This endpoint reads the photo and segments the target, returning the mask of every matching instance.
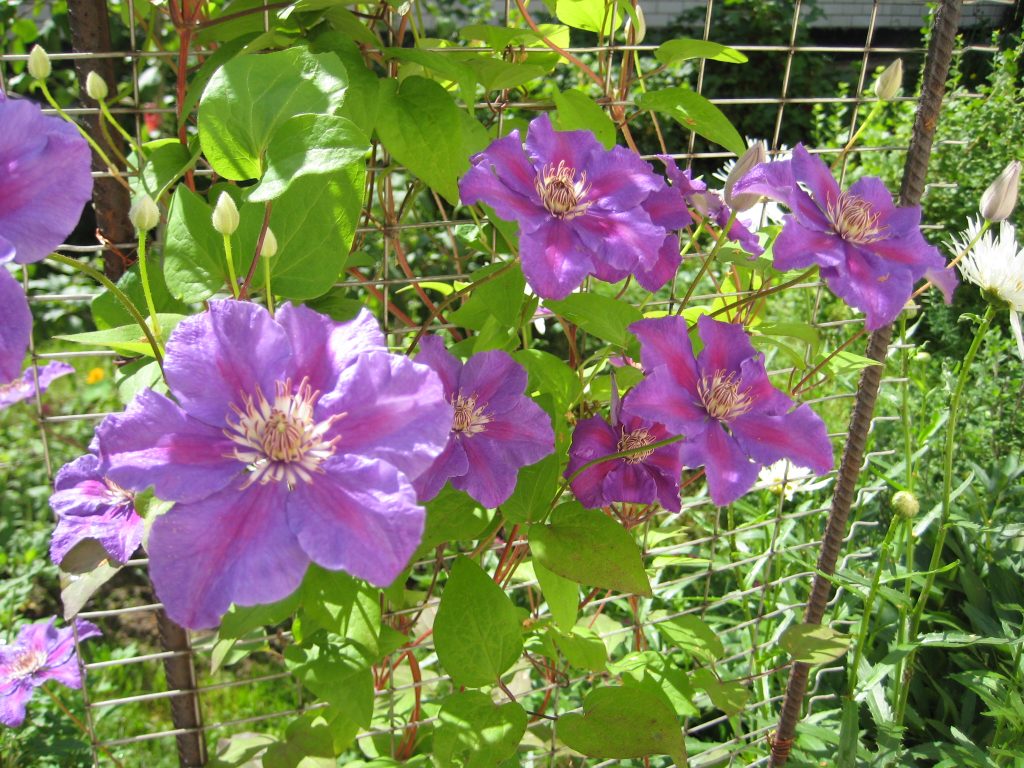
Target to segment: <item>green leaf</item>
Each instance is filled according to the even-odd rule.
[[[477,691],[451,694],[443,700],[433,741],[434,755],[440,765],[464,768],[491,768],[514,755],[525,732],[528,718],[522,706],[515,702],[496,706],[487,695]]]
[[[458,686],[477,687],[495,684],[500,676],[514,664],[522,652],[523,644],[521,626],[515,607],[502,589],[473,561],[464,556],[455,560],[441,597],[434,623],[434,639],[439,661]]]
[[[285,741],[270,746],[263,758],[262,764],[263,768],[336,768],[337,762],[334,746],[334,740],[329,720],[324,715],[322,711],[304,713],[296,717],[287,728]]]
[[[733,681],[724,682],[717,679],[709,669],[704,668],[694,671],[691,677],[691,682],[694,688],[705,690],[714,705],[727,715],[732,716],[742,711],[749,697],[749,692],[741,683]]]
[[[251,768],[269,746],[278,742],[274,737],[263,734],[240,733],[218,741],[217,754],[213,756],[208,764],[208,768]]]
[[[613,3],[602,0],[546,0],[549,7],[553,6],[554,12],[558,20],[571,27],[585,30],[602,34],[606,36],[611,35],[621,22],[621,14]]]
[[[342,107],[334,113],[347,118],[360,127],[364,135],[371,136],[376,124],[378,94],[379,88],[377,75],[365,65],[362,52],[351,37],[337,31],[331,30],[318,35],[313,42],[313,52],[331,51],[338,56],[345,68],[349,82]],[[357,20],[359,29],[368,32],[367,27]]]
[[[305,634],[310,635],[320,629],[345,638],[356,645],[371,657],[376,658],[379,654],[379,638],[381,626],[380,590],[354,578],[343,571],[330,571],[314,564],[310,566],[300,589],[302,627]]]
[[[183,185],[179,185],[174,191],[169,209],[165,237],[164,262],[164,274],[168,290],[178,300],[190,303],[205,300],[221,289],[226,289],[228,278],[222,237],[211,227],[212,208],[200,197]],[[254,218],[255,212],[243,206],[239,217]],[[238,253],[234,253],[236,270],[242,265]]]
[[[530,29],[479,24],[462,27],[459,31],[459,37],[465,40],[481,40],[489,47],[499,51],[509,46],[530,45],[544,45],[539,35]],[[539,24],[538,29],[542,35],[546,37],[560,47],[565,48],[570,44],[570,31],[568,27],[562,25],[546,24]]]
[[[263,156],[275,131],[288,119],[300,113],[331,114],[343,103],[347,82],[345,68],[333,53],[313,54],[302,48],[291,48],[280,52],[240,56],[229,61],[212,76],[201,98],[198,113],[199,136],[204,153],[214,171],[228,179],[243,180],[262,177]]]
[[[709,59],[725,63],[742,64],[748,61],[747,57],[741,52],[733,48],[710,41],[695,39],[681,38],[664,42],[655,50],[654,55],[657,61],[664,65],[669,66],[684,60],[695,59]]]
[[[879,362],[870,358],[843,350],[833,355],[828,359],[827,366],[829,371],[838,375],[853,373],[868,367],[880,365]],[[824,354],[819,362],[824,362],[828,355]]]
[[[553,498],[558,486],[560,462],[557,455],[551,454],[535,464],[519,469],[517,482],[514,492],[501,507],[504,518],[513,523],[528,523],[540,518],[547,512],[551,498]]]
[[[293,181],[304,176],[314,176],[346,172],[347,166],[365,164],[370,142],[359,128],[347,118],[330,115],[302,114],[285,121],[272,136],[266,151],[266,170],[260,184],[249,196],[249,200],[255,202],[267,201],[281,196]]]
[[[652,594],[640,551],[632,537],[621,525],[600,511],[586,510],[577,502],[569,502],[560,506],[553,512],[551,524],[531,526],[529,537],[531,550],[544,567],[561,576],[582,584],[648,596]]]
[[[285,665],[312,692],[338,709],[340,713],[364,727],[369,727],[373,709],[373,677],[370,665],[360,649],[345,643],[345,638],[332,636],[322,632],[312,638],[310,645],[289,645],[284,652]]]
[[[127,325],[136,322],[122,303],[108,291],[104,290],[91,302],[90,309],[97,328],[101,330]],[[149,258],[148,263],[148,273],[153,301],[157,313],[178,314],[185,314],[189,311],[187,305],[171,296],[164,280],[162,260],[158,258]],[[143,315],[147,315],[145,296],[137,262],[131,266],[115,284],[127,296]]]
[[[458,180],[469,167],[469,157],[486,143],[486,133],[481,144],[481,135],[472,131],[462,118],[467,115],[457,107],[452,96],[435,81],[412,75],[399,84],[389,79],[380,80],[378,121],[376,129],[382,143],[395,159],[453,204],[459,201]],[[470,123],[478,125],[471,117]]]
[[[684,127],[725,148],[738,156],[745,152],[746,146],[741,136],[722,112],[703,96],[685,87],[673,87],[641,94],[636,101],[637,107],[644,110],[651,110],[665,114],[673,118]]]
[[[617,130],[613,121],[601,107],[583,92],[574,90],[555,93],[554,99],[557,110],[556,121],[558,129],[563,131],[576,130],[589,130],[608,150],[615,146]]]
[[[142,146],[145,160],[140,176],[131,179],[133,194],[146,193],[156,200],[158,194],[166,184],[177,176],[183,167],[187,166],[191,158],[188,148],[175,137],[148,142]],[[133,163],[138,164],[137,155],[133,152],[129,158]]]
[[[583,703],[583,714],[572,713],[561,716],[558,722],[558,736],[567,746],[589,757],[620,759],[637,758],[661,754],[669,755],[679,767],[686,765],[686,755],[682,732],[675,714],[662,696],[641,687],[599,687],[587,695]]]
[[[518,326],[522,307],[525,297],[525,279],[519,267],[509,268],[507,264],[495,264],[473,272],[474,283],[480,283],[479,288],[473,288],[470,295],[456,311],[449,313],[448,317],[451,322],[474,330],[481,330],[488,319],[493,316],[502,326],[514,328]],[[507,269],[504,273],[486,282],[480,282],[500,269]]]
[[[691,615],[681,616],[664,621],[665,611],[656,611],[651,613],[650,618],[656,629],[666,642],[693,656],[708,662],[713,662],[724,657],[724,648],[719,636],[698,617]]]
[[[851,641],[849,637],[823,625],[802,623],[790,626],[779,639],[780,646],[797,661],[813,665],[826,663],[842,657],[848,651]]]
[[[420,547],[421,550],[429,550],[445,542],[476,539],[482,534],[491,517],[480,504],[463,492],[446,485],[437,497],[426,504],[427,516],[425,529]]]
[[[383,52],[386,59],[394,59],[415,64],[424,69],[430,70],[440,75],[445,79],[459,85],[461,99],[469,105],[473,102],[477,80],[476,75],[472,68],[461,62],[451,53],[436,51],[422,50],[415,48],[385,48]]]
[[[476,55],[471,58],[467,57],[463,58],[464,63],[474,74],[486,91],[502,90],[515,88],[542,77],[546,74],[548,68],[538,64],[526,62],[510,62],[491,57],[483,57]]]
[[[128,355],[136,355],[153,356],[153,350],[138,324],[133,322],[132,324],[103,330],[67,335],[59,335],[54,338],[82,345],[107,347]],[[183,315],[157,313],[157,319],[164,339],[184,317]]]
[[[300,594],[297,590],[289,596],[279,601],[269,604],[250,606],[244,606],[232,605],[224,616],[218,631],[218,638],[239,638],[258,628],[278,625],[292,615],[298,606]]]
[[[608,658],[607,650],[603,641],[594,631],[585,627],[577,627],[568,633],[560,633],[552,628],[548,629],[553,641],[570,665],[576,668],[593,672],[600,672],[605,670]]]
[[[625,347],[631,338],[626,327],[642,318],[642,313],[638,308],[624,301],[593,293],[576,293],[561,301],[546,300],[544,304],[555,313],[566,318],[588,332],[604,340],[621,347]]]
[[[558,627],[564,632],[571,632],[576,624],[579,606],[579,588],[578,584],[551,571],[542,565],[538,559],[534,559],[532,565],[543,595],[553,618]]]
[[[68,621],[78,614],[95,591],[119,572],[122,566],[112,559],[101,544],[93,539],[84,539],[76,545],[65,555],[60,565],[61,598],[63,605],[63,618]]]
[[[526,369],[529,376],[528,390],[551,395],[559,412],[566,412],[580,396],[582,388],[578,374],[560,358],[540,350],[531,349],[515,351],[511,356]]]

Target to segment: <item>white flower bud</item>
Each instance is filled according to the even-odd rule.
[[[260,253],[261,256],[267,258],[273,258],[276,254],[278,250],[278,244],[276,238],[269,226],[266,231]]]
[[[35,45],[31,50],[29,54],[27,68],[30,75],[34,80],[43,81],[48,78],[52,70],[50,59],[46,51],[40,45]]]
[[[898,58],[881,73],[875,82],[874,89],[876,96],[883,101],[888,101],[895,97],[900,90],[902,85],[903,73],[903,63],[901,58]]]
[[[917,498],[912,494],[906,491],[899,491],[893,496],[891,501],[893,509],[899,514],[905,518],[910,519],[916,517],[920,510],[920,504]]]
[[[1017,202],[1022,164],[1020,160],[1012,160],[984,192],[980,204],[980,210],[983,217],[988,221],[997,222],[1004,220],[1011,214]]]
[[[645,17],[641,6],[638,3],[634,8],[637,20],[634,44],[639,45],[645,38],[647,29]],[[632,17],[628,17],[625,23],[624,30],[627,35],[633,23]]]
[[[757,141],[749,147],[747,151],[739,158],[728,175],[725,185],[724,196],[727,204],[736,212],[746,211],[755,205],[760,198],[760,194],[744,194],[733,196],[732,191],[735,184],[749,173],[754,167],[767,161],[767,150],[764,141]]]
[[[222,192],[219,197],[212,215],[212,221],[214,229],[222,235],[229,236],[235,232],[239,224],[240,219],[238,210],[232,198],[226,192]]]
[[[160,213],[155,203],[149,195],[143,194],[134,201],[129,211],[129,219],[138,233],[147,232],[158,225],[160,218]]]
[[[90,71],[87,76],[86,81],[86,92],[90,98],[100,102],[104,101],[108,94],[108,87],[104,79],[95,71]]]

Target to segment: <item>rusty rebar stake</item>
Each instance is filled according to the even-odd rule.
[[[821,624],[830,592],[830,576],[834,574],[862,464],[870,425],[874,412],[886,354],[893,332],[891,324],[871,333],[866,355],[880,364],[865,368],[859,382],[849,432],[837,479],[836,487],[804,619],[806,623]],[[900,205],[918,205],[923,194],[932,145],[945,91],[945,86],[959,22],[962,0],[942,0],[937,9],[925,64],[923,84],[900,191]],[[793,742],[806,691],[810,665],[795,661],[792,665],[778,725],[772,741],[770,765],[776,767],[786,765]]]

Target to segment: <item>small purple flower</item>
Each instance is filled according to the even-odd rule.
[[[497,507],[509,498],[514,490],[519,469],[540,460],[554,451],[554,436],[549,417],[539,406],[523,393],[527,383],[526,371],[506,353],[496,350],[478,353],[463,364],[445,349],[442,339],[426,336],[420,343],[421,350],[415,361],[427,365],[440,376],[446,398],[454,407],[454,421],[445,449],[433,464],[421,475],[416,484],[420,499],[427,500],[434,497],[449,479],[454,487],[464,491],[488,508]]]
[[[672,188],[682,195],[687,205],[691,206],[704,217],[712,219],[719,228],[724,228],[728,225],[732,212],[720,193],[709,189],[701,179],[693,180],[689,169],[680,170],[674,160],[666,155],[659,156],[666,168],[666,174],[672,183]],[[747,228],[745,224],[737,218],[727,232],[726,237],[737,244],[745,251],[753,256],[758,256],[765,252],[756,233]]]
[[[530,123],[525,153],[517,130],[493,142],[487,149],[472,158],[472,166],[459,182],[463,204],[471,205],[481,201],[493,207],[500,217],[519,222],[520,253],[524,275],[535,292],[543,298],[562,299],[579,286],[587,275],[617,279],[633,272],[647,286],[661,287],[673,274],[671,247],[676,248],[675,261],[678,265],[678,240],[672,231],[688,224],[689,216],[678,196],[668,194],[666,183],[636,154],[619,146],[607,151],[589,131],[555,132],[546,113]]]
[[[7,99],[0,90],[0,170],[0,264],[10,261],[25,264],[41,260],[54,250],[75,227],[92,194],[91,149],[74,126],[59,118],[44,115],[38,106],[26,100]]]
[[[412,484],[445,448],[453,417],[438,377],[427,367],[388,352],[378,324],[365,309],[350,322],[338,323],[307,308],[284,304],[274,317],[257,304],[230,300],[210,302],[209,311],[182,321],[168,339],[163,369],[174,400],[145,389],[123,413],[106,418],[97,430],[100,471],[120,487],[139,492],[152,485],[157,497],[176,504],[153,522],[147,547],[154,586],[170,617],[190,629],[215,626],[231,603],[247,606],[281,600],[298,587],[311,561],[385,587],[402,571],[420,541],[425,518]]]
[[[101,473],[99,458],[91,452],[67,464],[58,472],[49,504],[59,519],[51,539],[50,554],[52,560],[59,564],[70,550],[82,540],[89,538],[99,541],[111,558],[120,563],[127,562],[142,542],[144,521],[136,512],[133,493],[122,488]]]
[[[36,389],[36,378],[38,375],[38,386],[41,393],[46,391],[49,385],[56,379],[72,373],[76,370],[69,364],[61,362],[52,362],[43,366],[26,369],[21,377],[0,386],[0,411],[14,404],[28,399],[34,396]]]
[[[571,483],[574,496],[587,508],[603,507],[612,502],[624,502],[648,504],[658,500],[665,509],[678,512],[680,508],[681,443],[672,443],[624,457],[602,462],[583,471]],[[630,449],[637,449],[670,438],[671,434],[663,425],[629,413],[631,398],[627,396],[619,413],[612,424],[597,416],[580,422],[575,426],[565,477],[570,478],[587,463],[604,456]]]
[[[843,192],[824,162],[797,144],[792,159],[759,165],[733,187],[736,193],[759,193],[786,205],[791,210],[773,247],[774,264],[782,272],[819,265],[822,278],[833,292],[851,306],[865,312],[867,329],[874,330],[892,322],[910,298],[914,283],[926,276],[940,288],[948,304],[958,281],[953,270],[945,270],[945,261],[938,249],[928,244],[920,232],[921,206],[895,207],[891,195],[879,178],[865,176]]]
[[[647,419],[659,419],[671,433],[686,436],[681,448],[682,463],[689,467],[705,466],[710,495],[714,503],[723,507],[740,497],[755,483],[760,468],[783,458],[821,474],[833,467],[832,447],[823,421],[805,404],[798,405],[770,384],[761,354],[756,353],[743,327],[700,316],[697,329],[705,347],[696,358],[693,354],[685,318],[671,316],[635,322],[630,328],[640,341],[646,378],[633,389],[629,397],[629,411]]]
[[[56,617],[46,621],[23,626],[12,644],[0,645],[0,723],[10,727],[18,727],[23,723],[26,714],[25,709],[35,690],[51,679],[75,689],[81,688],[81,673],[74,644],[74,633],[71,627],[55,629]],[[100,636],[100,630],[90,622],[78,619],[76,625],[79,640]]]

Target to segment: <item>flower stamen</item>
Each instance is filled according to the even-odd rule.
[[[465,397],[459,391],[451,401],[455,411],[452,431],[463,434],[469,437],[484,431],[488,423],[492,421],[492,417],[486,413],[485,404],[477,406],[477,395]]]
[[[21,680],[30,677],[40,669],[45,666],[48,656],[46,649],[39,649],[37,650],[27,650],[16,657],[7,670],[11,680]]]
[[[647,429],[640,428],[627,433],[623,430],[622,435],[617,445],[617,452],[631,450],[645,447],[656,441]],[[631,464],[641,463],[653,454],[654,449],[649,449],[627,456],[623,457],[623,460]]]
[[[836,200],[829,202],[826,212],[838,236],[850,242],[862,244],[876,242],[886,238],[886,228],[879,225],[880,211],[876,210],[868,201],[844,191]]]
[[[248,465],[250,474],[243,487],[248,487],[253,484],[285,481],[291,490],[299,481],[311,483],[315,473],[322,472],[321,464],[333,454],[339,437],[327,440],[323,437],[343,414],[338,414],[318,423],[314,417],[314,407],[320,396],[304,378],[294,392],[291,379],[276,382],[273,402],[268,401],[258,386],[255,398],[247,394],[242,397],[244,410],[232,404],[231,408],[238,417],[237,421],[228,420],[224,434],[239,446],[230,456]]]
[[[591,203],[584,200],[591,187],[587,182],[586,172],[581,172],[577,181],[577,171],[562,160],[556,167],[549,163],[538,172],[535,187],[546,210],[557,218],[570,220],[585,214]]]
[[[698,393],[709,415],[716,420],[727,422],[749,411],[753,404],[753,399],[750,395],[749,390],[739,391],[740,384],[739,377],[735,372],[727,372],[723,370],[717,370],[709,381],[707,376],[702,377],[697,385]]]

